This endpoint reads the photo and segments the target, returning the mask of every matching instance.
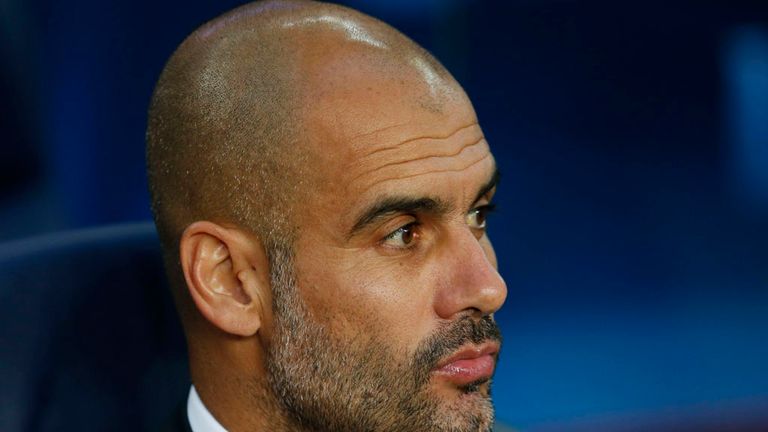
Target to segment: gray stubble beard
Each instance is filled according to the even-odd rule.
[[[300,296],[295,275],[292,252],[289,247],[277,247],[270,256],[275,317],[275,328],[267,357],[268,384],[277,400],[286,423],[286,430],[299,431],[357,432],[364,431],[436,431],[447,432],[490,431],[493,423],[493,408],[489,397],[483,397],[473,405],[473,412],[461,412],[455,407],[443,407],[434,395],[429,394],[430,371],[437,356],[435,344],[427,344],[431,348],[417,352],[407,364],[399,366],[396,357],[387,349],[389,345],[375,335],[364,335],[345,341],[333,337],[326,327],[313,318]],[[490,329],[480,334],[475,330],[475,339],[486,338]],[[478,385],[465,389],[467,393],[478,391]]]

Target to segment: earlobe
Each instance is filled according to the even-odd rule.
[[[198,310],[205,319],[225,333],[246,337],[255,335],[261,326],[263,313],[262,290],[269,290],[268,283],[268,265],[260,244],[247,234],[235,228],[226,228],[208,221],[192,223],[183,233],[180,243],[180,258],[189,293]]]

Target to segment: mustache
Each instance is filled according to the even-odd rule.
[[[479,320],[471,317],[465,317],[438,331],[427,339],[417,351],[414,357],[414,365],[420,372],[420,380],[426,380],[431,370],[436,367],[439,361],[457,350],[467,343],[480,344],[491,341],[501,344],[502,340],[501,332],[497,324],[490,316],[486,315]]]

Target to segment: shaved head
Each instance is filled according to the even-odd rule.
[[[449,73],[428,52],[385,23],[351,9],[332,4],[298,0],[267,0],[246,4],[207,22],[187,37],[168,60],[155,87],[149,111],[147,134],[147,166],[154,218],[164,250],[172,285],[182,285],[178,260],[178,241],[184,229],[197,219],[229,222],[258,235],[271,257],[274,248],[289,246],[297,233],[297,204],[313,192],[318,168],[310,162],[318,160],[317,153],[328,152],[317,137],[318,130],[337,127],[334,116],[351,108],[337,105],[330,110],[319,101],[344,92],[345,76],[331,60],[341,58],[341,67],[392,80],[418,82],[422,88],[399,102],[439,113],[446,97],[444,83],[448,82],[463,94]],[[187,299],[177,296],[183,316]],[[371,115],[362,111],[356,115],[363,117]],[[320,123],[311,121],[321,116]]]
[[[507,291],[495,268],[495,256],[485,233],[485,213],[495,189],[495,164],[467,96],[449,73],[428,52],[385,23],[342,6],[316,2],[274,0],[246,4],[204,24],[183,41],[164,67],[151,100],[147,133],[147,163],[153,211],[175,297],[188,339],[192,380],[206,406],[228,430],[425,431],[486,431],[494,421],[488,386],[501,340],[492,314],[504,300]],[[361,225],[359,211],[377,212]],[[430,242],[428,232],[445,236]]]
[[[251,229],[267,243],[289,238],[295,230],[291,206],[312,189],[306,182],[313,168],[307,165],[313,153],[324,149],[311,146],[313,132],[306,121],[315,114],[313,104],[319,95],[331,95],[341,83],[327,80],[327,59],[342,55],[347,65],[400,79],[422,73],[427,84],[453,79],[431,55],[385,23],[341,6],[305,1],[265,1],[251,3],[231,11],[201,26],[182,43],[167,63],[156,86],[150,107],[147,135],[147,163],[154,215],[163,244],[174,254],[182,230],[193,221],[207,219],[231,222]],[[437,111],[442,105],[434,87],[424,89],[424,93],[404,102]]]

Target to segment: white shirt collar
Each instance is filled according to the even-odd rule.
[[[192,432],[227,432],[225,428],[217,421],[204,405],[196,391],[193,385],[191,386],[187,403],[187,416]]]

